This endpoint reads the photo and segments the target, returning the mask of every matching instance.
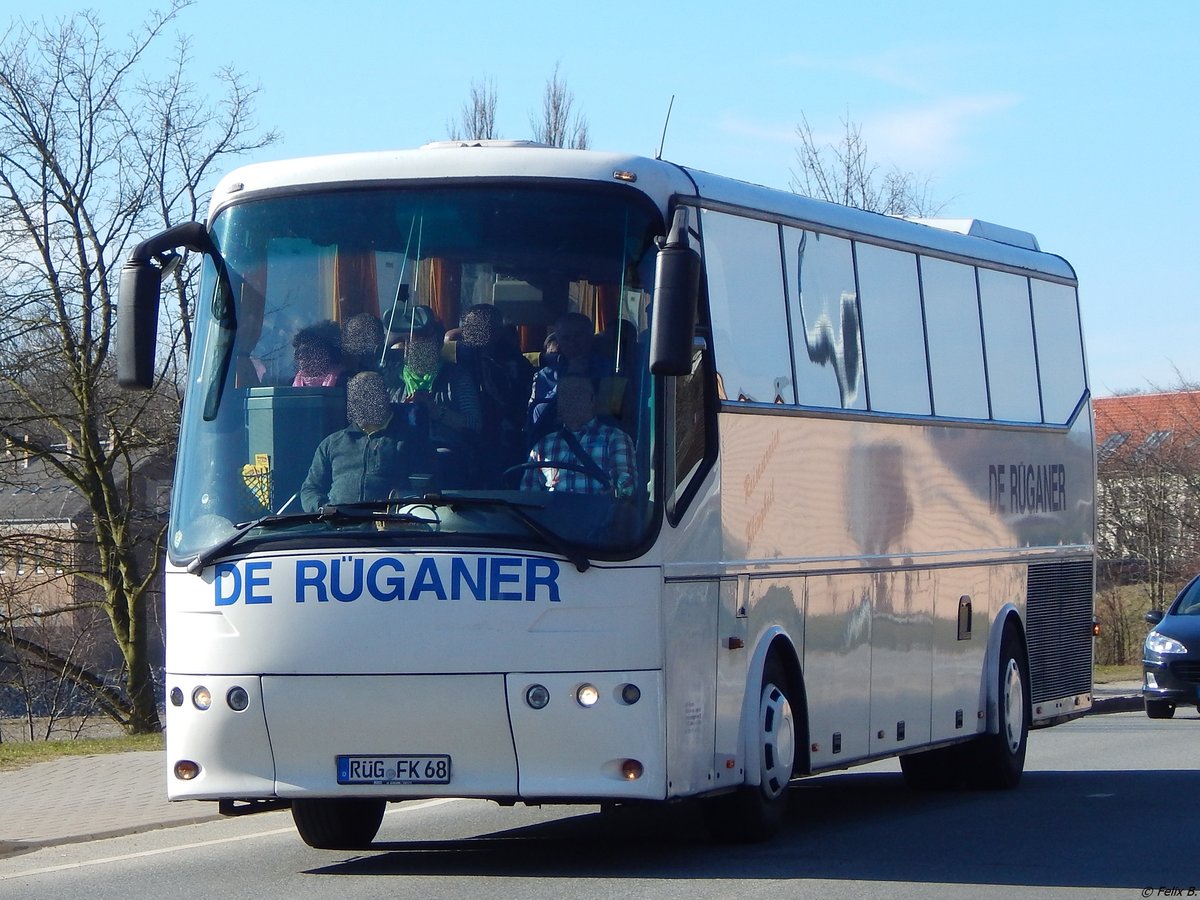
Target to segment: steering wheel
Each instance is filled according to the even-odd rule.
[[[533,469],[541,469],[552,468],[575,472],[587,475],[593,480],[599,482],[606,491],[611,489],[611,482],[607,479],[600,481],[589,467],[575,462],[543,461],[528,461],[523,463],[510,467],[503,472],[502,478],[507,479],[514,474]]]

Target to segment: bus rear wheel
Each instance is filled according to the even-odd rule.
[[[371,798],[294,799],[291,805],[293,820],[298,832],[305,843],[314,848],[336,850],[359,849],[369,846],[378,832],[386,807],[386,800]]]
[[[1005,628],[1002,638],[997,675],[997,697],[998,733],[986,734],[976,740],[975,759],[969,775],[969,787],[986,789],[1010,789],[1017,786],[1023,773],[1031,714],[1030,709],[1029,669],[1024,644],[1017,629],[1010,625]]]
[[[710,832],[719,839],[728,841],[753,842],[766,840],[774,836],[781,826],[786,808],[788,785],[794,771],[800,734],[790,697],[792,689],[782,665],[772,657],[765,668],[756,721],[756,738],[760,775],[760,784],[740,788],[732,793],[704,801],[705,818]]]

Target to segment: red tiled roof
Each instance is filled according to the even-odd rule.
[[[1184,391],[1179,392],[1131,395],[1093,399],[1097,447],[1104,447],[1111,437],[1117,434],[1128,435],[1123,445],[1127,450],[1140,446],[1148,436],[1156,432],[1170,432],[1172,438],[1200,438],[1200,391]]]

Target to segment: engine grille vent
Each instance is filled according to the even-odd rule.
[[[1029,566],[1026,617],[1027,640],[1031,680],[1031,701],[1035,703],[1092,691],[1092,681],[1094,568],[1092,560],[1083,560],[1033,564]]]

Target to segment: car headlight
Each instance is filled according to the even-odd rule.
[[[1180,642],[1156,631],[1151,631],[1147,637],[1145,647],[1148,652],[1160,654],[1178,654],[1188,652],[1187,647]]]

